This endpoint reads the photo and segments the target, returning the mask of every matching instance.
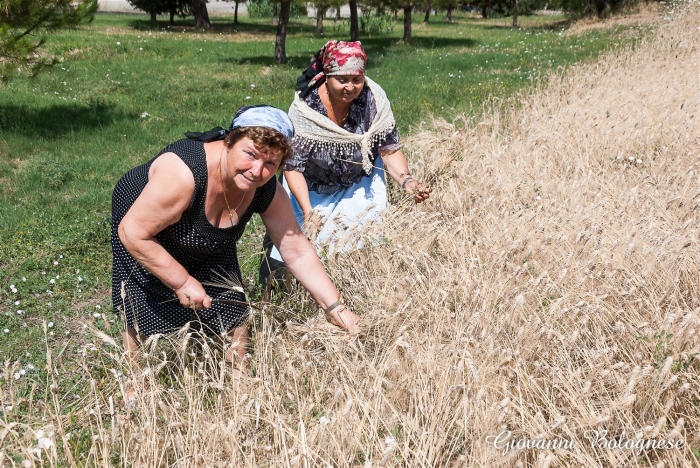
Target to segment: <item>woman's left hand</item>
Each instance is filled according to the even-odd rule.
[[[417,204],[422,202],[429,198],[429,195],[432,190],[430,187],[426,187],[421,183],[415,179],[411,179],[406,182],[405,189],[406,193],[413,194],[415,203]]]

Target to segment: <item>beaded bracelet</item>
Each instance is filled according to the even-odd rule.
[[[405,188],[406,182],[409,180],[415,180],[412,176],[408,175],[404,180],[401,185],[401,190],[405,192],[406,191]]]

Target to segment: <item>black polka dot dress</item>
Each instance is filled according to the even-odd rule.
[[[125,315],[127,324],[144,335],[165,334],[176,331],[188,323],[210,335],[225,333],[247,321],[248,309],[244,306],[215,303],[209,309],[196,311],[182,306],[175,298],[174,292],[140,265],[129,253],[120,241],[117,231],[119,224],[142,191],[148,181],[149,168],[156,158],[127,172],[117,183],[113,193],[111,235],[113,255],[113,283],[112,295],[114,310]],[[236,243],[242,235],[246,225],[254,213],[263,213],[269,206],[275,194],[277,180],[273,178],[257,190],[249,207],[236,225],[226,228],[215,228],[205,217],[205,198],[208,180],[205,150],[202,142],[185,139],[176,142],[162,150],[158,156],[167,152],[175,153],[185,162],[194,175],[195,189],[189,206],[178,222],[168,227],[156,235],[156,239],[192,276],[202,283],[206,291],[212,298],[223,297],[245,302],[245,295],[217,286],[210,286],[203,283],[222,283],[220,275],[241,277],[238,261]]]

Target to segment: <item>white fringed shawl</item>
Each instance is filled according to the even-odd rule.
[[[384,140],[395,127],[395,120],[387,97],[383,89],[369,78],[365,76],[365,83],[372,93],[376,104],[377,112],[368,130],[363,134],[352,133],[337,125],[329,118],[310,108],[297,92],[289,111],[289,115],[295,127],[294,142],[310,150],[319,147],[336,155],[350,157],[358,148],[361,149],[363,169],[368,176],[372,172],[371,151],[373,145]]]

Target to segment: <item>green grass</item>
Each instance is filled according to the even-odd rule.
[[[75,333],[97,313],[102,327],[120,321],[110,313],[109,297],[111,254],[109,242],[110,196],[116,180],[129,169],[152,158],[163,147],[189,131],[227,125],[235,109],[244,104],[268,103],[287,109],[291,101],[296,78],[311,56],[330,37],[348,37],[347,22],[326,21],[326,38],[315,34],[313,20],[293,20],[287,42],[288,65],[273,64],[274,27],[261,21],[233,25],[229,18],[215,17],[212,31],[197,32],[188,20],[170,28],[164,21],[153,25],[142,16],[101,14],[89,25],[79,30],[61,32],[49,38],[46,50],[63,58],[63,63],[33,80],[20,77],[2,88],[0,100],[0,362],[7,360],[43,365],[45,345],[42,321],[52,322],[47,338],[49,346],[75,353],[80,340]],[[449,118],[458,113],[477,114],[483,102],[491,96],[505,97],[528,87],[534,77],[595,56],[610,47],[634,37],[629,30],[601,30],[571,37],[560,34],[567,22],[557,17],[521,17],[522,28],[508,28],[509,19],[491,20],[455,15],[456,22],[447,24],[433,17],[430,25],[414,24],[414,43],[401,45],[401,17],[392,34],[362,39],[370,59],[367,74],[383,86],[391,100],[402,135],[433,113]],[[261,236],[260,221],[255,219],[240,253],[246,280],[254,279]]]

